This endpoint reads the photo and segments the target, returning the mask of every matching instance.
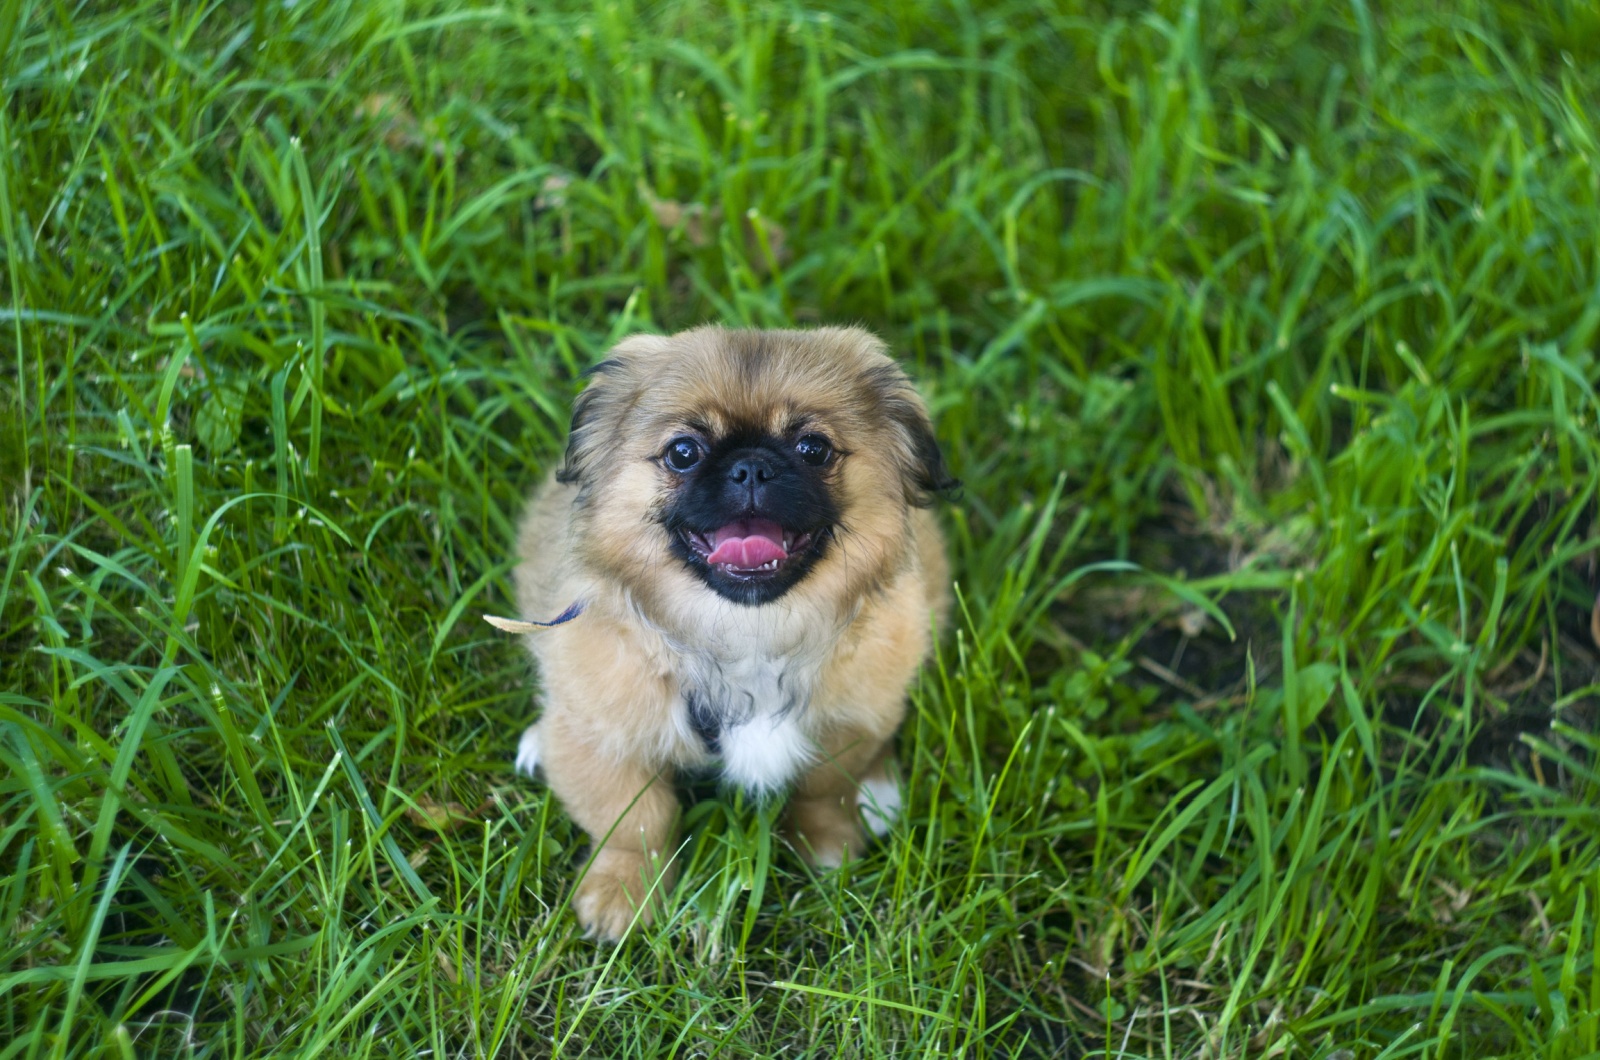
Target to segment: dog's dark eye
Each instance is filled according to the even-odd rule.
[[[700,462],[702,455],[701,445],[693,438],[685,436],[674,439],[668,444],[664,457],[667,467],[678,472],[687,472]]]
[[[808,434],[800,438],[796,444],[796,451],[805,462],[814,466],[821,466],[827,463],[833,452],[831,445],[826,438],[815,434]]]

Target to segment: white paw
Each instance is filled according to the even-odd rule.
[[[902,797],[898,784],[887,778],[873,778],[865,781],[859,786],[856,800],[868,829],[876,836],[881,837],[888,833],[894,821],[898,818],[902,803]]]
[[[539,765],[541,752],[538,724],[534,723],[525,729],[520,739],[515,762],[516,771],[526,776],[533,777]]]

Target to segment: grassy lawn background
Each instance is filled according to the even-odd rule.
[[[1599,614],[1591,627],[1599,545],[1600,11],[1585,3],[884,4],[320,2],[0,4],[0,335],[0,1056],[661,1056],[1578,1057],[1600,1046]],[[758,326],[860,321],[890,341],[927,392],[965,495],[948,509],[960,619],[917,690],[901,744],[909,814],[880,850],[836,875],[816,877],[771,833],[775,812],[706,791],[691,810],[670,922],[608,950],[580,940],[565,905],[581,838],[544,791],[509,770],[533,688],[521,648],[477,617],[509,611],[508,552],[520,500],[558,456],[579,374],[623,334],[714,320]]]

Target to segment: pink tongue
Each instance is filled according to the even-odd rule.
[[[717,530],[712,536],[713,552],[706,558],[710,564],[724,564],[743,569],[754,569],[774,560],[782,560],[788,556],[783,544],[783,531],[779,525],[769,520],[756,518],[732,523]]]

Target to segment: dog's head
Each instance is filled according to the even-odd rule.
[[[956,486],[945,466],[923,402],[879,340],[858,328],[825,328],[809,331],[744,331],[705,327],[668,337],[636,336],[624,341],[598,366],[577,402],[561,481],[577,484],[576,546],[590,563],[642,598],[707,590],[738,604],[763,605],[800,591],[836,602],[879,583],[904,559],[909,510]]]

